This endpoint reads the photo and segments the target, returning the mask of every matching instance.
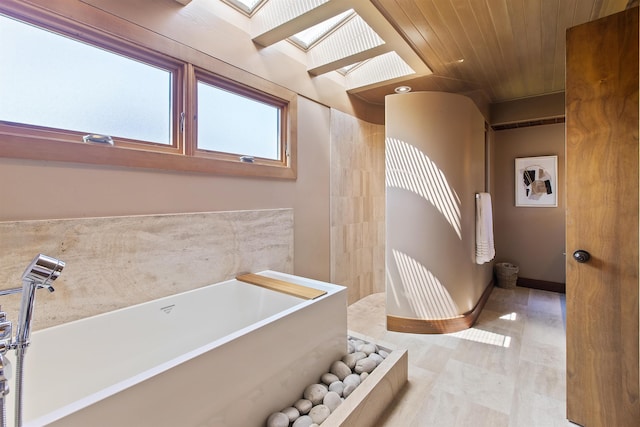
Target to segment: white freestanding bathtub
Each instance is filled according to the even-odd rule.
[[[23,422],[25,426],[101,426],[242,427],[263,426],[267,416],[296,400],[305,386],[311,383],[346,351],[347,330],[346,311],[346,289],[340,286],[266,270],[261,275],[327,291],[325,295],[312,300],[306,300],[235,280],[225,282],[34,332],[24,362]],[[7,420],[12,426],[14,393],[9,393]]]

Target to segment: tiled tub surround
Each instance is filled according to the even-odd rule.
[[[270,210],[234,211],[163,215],[0,222],[0,287],[5,288],[21,286],[20,278],[24,269],[37,253],[43,253],[63,260],[66,264],[64,271],[54,285],[56,291],[50,294],[41,290],[37,294],[32,330],[37,330],[230,279],[243,272],[254,272],[268,269],[288,273],[293,273],[293,209],[277,209]],[[20,295],[0,297],[1,308],[8,313],[9,320],[17,321]]]
[[[385,161],[384,126],[364,122],[332,108],[331,115],[331,281],[347,287],[349,291],[349,303],[351,304],[370,294],[385,291]]]
[[[266,270],[260,275],[326,291],[325,295],[312,299],[303,299],[235,280],[228,281],[34,332],[25,363],[24,426],[52,425],[70,427],[127,425],[132,426],[211,426],[242,427],[262,425],[268,414],[281,408],[284,401],[296,399],[300,391],[346,351],[346,288],[339,286]]]

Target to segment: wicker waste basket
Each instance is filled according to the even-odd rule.
[[[503,262],[495,264],[495,268],[497,279],[497,283],[499,287],[506,288],[515,288],[517,282],[519,267],[510,263]]]

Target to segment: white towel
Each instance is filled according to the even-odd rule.
[[[492,214],[491,197],[489,193],[479,193],[476,198],[476,264],[482,264],[488,262],[494,258],[495,254],[493,231],[493,223]]]

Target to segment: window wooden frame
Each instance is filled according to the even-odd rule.
[[[134,36],[126,39],[39,8],[39,7],[11,0],[0,5],[0,13],[140,61],[170,70],[173,74],[172,145],[159,144],[118,138],[114,138],[115,146],[82,143],[83,133],[0,121],[0,157],[55,161],[191,172],[219,175],[228,175],[288,179],[296,179],[297,94],[270,82],[166,38],[159,45],[153,38],[158,36],[124,21],[117,24],[133,27],[124,33]],[[283,103],[281,118],[282,151],[281,162],[268,161],[242,162],[237,156],[196,149],[196,74],[213,78],[227,85],[227,89],[260,100],[268,99]]]
[[[269,165],[279,167],[287,167],[289,163],[288,148],[288,120],[287,120],[290,101],[282,99],[250,87],[241,85],[238,83],[202,69],[194,68],[195,77],[193,80],[197,86],[198,81],[217,88],[229,91],[231,93],[269,105],[279,110],[279,122],[278,126],[279,132],[278,138],[279,148],[278,159],[270,159],[253,156],[249,153],[230,153],[201,149],[197,145],[198,140],[197,129],[197,114],[195,118],[193,144],[193,152],[198,156],[218,159],[228,161],[237,161],[243,154],[253,158],[253,164]],[[197,92],[194,98],[197,105]]]

